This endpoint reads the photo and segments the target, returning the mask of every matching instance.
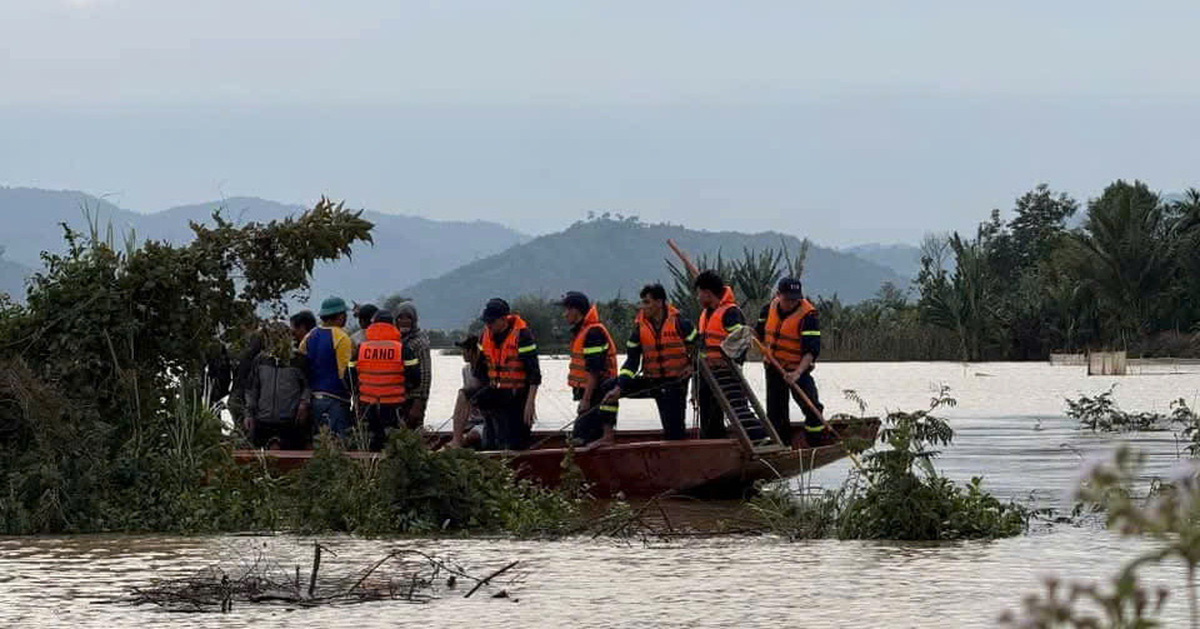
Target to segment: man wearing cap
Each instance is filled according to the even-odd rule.
[[[571,327],[572,336],[570,361],[568,373],[568,385],[572,390],[574,400],[578,402],[577,415],[573,430],[573,437],[583,445],[599,441],[612,442],[618,409],[616,399],[606,399],[603,385],[617,377],[616,349],[610,334],[599,318],[597,309],[584,293],[572,291],[565,294],[559,303],[562,307],[564,318]]]
[[[786,444],[792,441],[789,394],[794,397],[804,413],[806,442],[810,447],[820,444],[824,427],[819,418],[790,387],[789,383],[795,383],[818,409],[822,409],[812,372],[820,351],[820,330],[817,310],[804,296],[801,281],[795,278],[785,277],[778,283],[776,297],[762,309],[756,328],[757,334],[786,373],[782,374],[768,363],[764,363],[766,371],[767,415]]]
[[[495,298],[488,301],[481,316],[484,327],[479,346],[487,365],[487,386],[471,400],[485,412],[486,426],[484,433],[488,441],[484,449],[520,450],[529,446],[530,430],[536,419],[536,403],[537,391],[542,379],[535,340],[525,321],[512,311],[504,299]]]
[[[352,356],[352,341],[343,328],[347,319],[347,306],[342,298],[334,296],[324,300],[318,313],[320,325],[309,332],[297,349],[298,353],[304,356],[309,386],[312,393],[312,412],[314,420],[314,428],[326,427],[334,434],[340,437],[345,435],[351,424],[351,395],[348,380],[348,371]]]

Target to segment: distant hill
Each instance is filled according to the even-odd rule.
[[[528,294],[554,297],[568,290],[583,290],[596,299],[608,299],[619,294],[634,300],[642,284],[658,280],[669,286],[670,276],[664,261],[670,254],[664,242],[670,237],[694,255],[721,251],[727,256],[740,256],[744,248],[759,249],[786,244],[794,253],[802,246],[798,238],[773,232],[753,234],[698,231],[670,225],[647,225],[629,221],[599,220],[575,224],[563,232],[547,235],[470,264],[439,277],[423,281],[402,292],[417,301],[425,325],[432,328],[455,328],[463,326],[476,316],[486,299],[495,296],[515,297]],[[856,302],[871,297],[885,281],[902,284],[906,281],[890,269],[849,254],[813,245],[808,252],[804,281],[809,295],[838,296],[846,302]]]
[[[26,278],[34,271],[30,268],[8,260],[4,259],[4,249],[0,246],[0,294],[8,294],[14,301],[24,302],[25,290],[24,283]]]
[[[440,275],[471,261],[496,253],[528,239],[523,234],[493,222],[450,222],[369,211],[363,215],[376,224],[373,234],[375,245],[356,248],[353,260],[330,265],[319,265],[314,274],[313,289],[315,298],[330,292],[344,295],[347,299],[372,300],[429,277]],[[5,216],[5,230],[0,233],[0,245],[8,248],[8,259],[29,267],[40,267],[40,251],[60,252],[66,250],[58,223],[65,222],[80,231],[88,229],[83,208],[88,208],[104,227],[111,221],[118,243],[129,229],[134,229],[138,238],[183,243],[191,239],[190,221],[211,223],[211,213],[220,207],[224,216],[236,223],[278,219],[304,211],[304,207],[255,198],[243,197],[176,207],[149,215],[126,210],[82,192],[0,187],[0,215]]]
[[[902,289],[907,288],[909,282],[915,279],[920,270],[921,258],[921,251],[919,247],[906,244],[883,244],[872,243],[843,248],[842,251],[891,269],[905,280],[904,284],[900,285]]]

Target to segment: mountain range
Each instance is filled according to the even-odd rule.
[[[7,260],[29,267],[41,267],[41,251],[61,252],[66,249],[59,223],[66,223],[78,232],[88,230],[88,215],[104,232],[110,224],[118,244],[131,229],[139,239],[163,240],[176,244],[187,243],[192,236],[188,221],[211,223],[212,212],[219,209],[227,219],[237,223],[278,219],[301,212],[306,208],[246,196],[173,208],[146,215],[124,209],[102,199],[76,191],[51,191],[28,188],[0,188],[0,215],[5,217],[5,230],[0,236],[0,246],[7,247]],[[390,293],[426,278],[440,275],[473,260],[485,257],[527,240],[527,236],[497,223],[481,221],[463,222],[432,220],[420,217],[368,211],[363,216],[375,224],[372,234],[376,244],[356,247],[351,261],[317,265],[312,282],[313,295],[338,293],[364,300]]]
[[[486,299],[498,295],[512,298],[527,294],[554,297],[567,290],[583,290],[599,300],[619,295],[634,299],[642,284],[652,281],[670,282],[665,242],[669,237],[694,254],[741,256],[744,248],[786,247],[796,253],[802,245],[798,237],[775,232],[753,233],[697,231],[674,225],[649,225],[630,220],[602,219],[577,223],[564,231],[532,238],[492,221],[439,221],[419,217],[368,211],[363,215],[374,223],[374,245],[357,247],[352,259],[318,266],[314,273],[312,302],[331,293],[364,303],[400,293],[418,300],[424,325],[433,328],[456,328],[470,322]],[[276,220],[305,210],[301,207],[247,196],[177,207],[153,213],[138,213],[82,192],[0,187],[0,213],[7,227],[0,235],[0,291],[22,298],[24,278],[41,266],[41,251],[61,252],[66,250],[59,222],[86,233],[89,219],[105,234],[110,226],[118,244],[132,231],[138,239],[155,239],[182,245],[192,237],[188,221],[209,222],[215,209],[235,223]],[[871,297],[884,281],[906,287],[910,278],[902,245],[895,250],[868,246],[854,253],[812,245],[808,251],[804,280],[810,296],[837,296],[849,304]]]
[[[756,250],[785,247],[794,254],[803,246],[797,237],[776,232],[751,233],[694,231],[677,225],[650,225],[628,220],[603,219],[577,223],[564,231],[542,236],[492,256],[471,263],[439,277],[428,279],[402,291],[419,305],[423,321],[432,328],[459,328],[475,317],[485,301],[494,296],[513,297],[528,294],[554,298],[569,290],[583,291],[594,299],[608,299],[618,296],[636,300],[640,287],[654,280],[670,287],[671,277],[664,259],[672,255],[665,243],[670,238],[694,256],[722,254],[727,257],[740,257],[745,249]],[[837,297],[851,303],[871,297],[885,281],[904,286],[908,282],[891,269],[846,253],[812,244],[808,249],[803,280],[809,296]]]

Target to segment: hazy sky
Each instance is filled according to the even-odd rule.
[[[1085,199],[1116,177],[1141,178],[1164,192],[1200,184],[1200,2],[1182,1],[928,2],[481,1],[475,2],[196,0],[0,0],[0,184],[82,189],[141,212],[239,194],[306,203],[324,192],[358,206],[444,218],[497,220],[532,233],[555,230],[593,210],[615,210],[698,227],[785,231],[826,243],[916,241],[926,230],[965,229],[1042,180]]]

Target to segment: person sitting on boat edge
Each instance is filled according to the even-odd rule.
[[[604,385],[617,377],[616,349],[610,333],[600,320],[597,309],[584,293],[572,291],[565,294],[559,303],[563,310],[564,319],[571,327],[571,350],[567,384],[572,390],[573,399],[578,402],[577,413],[572,436],[581,446],[598,441],[612,442],[618,413],[617,399],[607,400]]]
[[[522,450],[529,446],[531,428],[536,420],[536,404],[537,392],[542,380],[536,341],[526,322],[518,314],[512,313],[506,300],[495,298],[488,301],[481,316],[484,328],[480,341],[480,349],[487,363],[487,386],[473,397],[472,401],[485,412],[485,436],[488,441],[484,449]]]
[[[701,358],[714,365],[723,363],[722,342],[731,334],[744,327],[745,317],[735,299],[733,291],[715,271],[707,270],[698,275],[694,283],[697,298],[701,307],[698,329],[701,336]],[[718,439],[727,437],[724,414],[715,394],[704,380],[700,379],[696,393],[699,409],[701,438]],[[734,360],[740,364],[745,356],[734,356]]]
[[[360,344],[357,358],[358,400],[369,434],[369,450],[380,452],[386,443],[388,430],[397,428],[404,424],[408,392],[421,387],[422,371],[418,356],[412,348],[403,342],[401,331],[395,326],[393,315],[385,310],[379,310],[375,315],[372,324],[365,330],[364,341]]]
[[[487,385],[487,362],[480,351],[480,338],[475,335],[470,335],[454,344],[461,349],[464,364],[462,368],[462,387],[457,393],[455,406],[451,419],[452,427],[450,447],[459,447],[464,446],[479,449],[487,443],[485,417],[477,404],[472,401],[477,393]]]
[[[324,300],[318,313],[321,324],[309,332],[297,349],[298,353],[305,357],[307,378],[312,396],[312,410],[315,431],[326,426],[335,436],[344,437],[351,424],[351,388],[348,380],[353,341],[343,328],[347,320],[347,306],[342,298],[334,296]]]
[[[423,427],[432,384],[432,364],[429,334],[419,327],[419,315],[415,303],[411,301],[406,301],[397,305],[394,313],[396,327],[400,330],[405,346],[410,348],[420,362],[421,376],[419,385],[409,388],[407,401],[404,410],[403,421],[410,430],[417,430]]]
[[[618,385],[609,391],[605,398],[605,403],[614,403],[621,397],[650,397],[655,400],[666,440],[678,440],[686,438],[686,419],[688,380],[693,370],[692,363],[698,332],[690,321],[668,302],[666,292],[662,285],[656,283],[644,286],[640,292],[641,304],[632,332],[627,342],[627,357],[618,375]]]
[[[245,392],[245,415],[243,422],[252,444],[257,448],[295,450],[306,449],[310,446],[312,429],[308,426],[311,402],[305,374],[303,358],[296,354],[289,326],[281,322],[267,324],[262,331],[262,347],[250,371]]]
[[[810,448],[821,444],[825,428],[820,419],[792,388],[789,383],[795,383],[818,409],[823,409],[812,373],[820,353],[821,334],[817,309],[804,296],[801,280],[787,276],[779,281],[774,299],[762,308],[756,327],[756,334],[787,373],[783,374],[764,361],[766,376],[766,412],[784,443],[791,444],[790,398],[795,398],[805,416],[805,440]]]

